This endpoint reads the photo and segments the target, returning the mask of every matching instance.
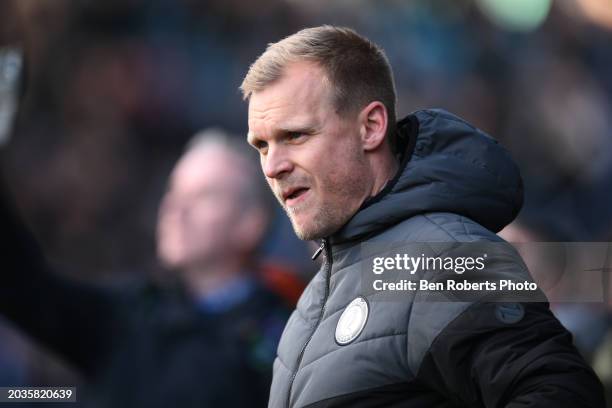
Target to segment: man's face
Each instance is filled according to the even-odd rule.
[[[159,210],[157,234],[158,254],[161,260],[168,266],[178,268],[192,268],[207,264],[236,250],[236,238],[233,232],[242,207],[240,193],[241,183],[244,175],[242,166],[238,166],[236,157],[222,148],[211,147],[189,153],[180,160],[171,175],[168,188]]]
[[[371,176],[360,140],[360,129],[356,114],[338,115],[333,104],[331,87],[321,67],[308,61],[289,64],[282,77],[265,88],[251,95],[249,106],[249,143],[260,152],[262,169],[273,192],[287,213],[298,236],[306,240],[322,238],[334,233],[348,221],[368,195],[368,188]]]

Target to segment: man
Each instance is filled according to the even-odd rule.
[[[522,204],[522,185],[519,173],[506,151],[496,142],[459,118],[441,110],[421,110],[395,123],[395,93],[391,69],[382,50],[350,29],[326,26],[306,29],[269,46],[250,68],[240,88],[249,101],[248,142],[259,151],[262,169],[271,188],[289,216],[298,237],[309,240],[321,239],[326,261],[303,294],[284,331],[275,362],[269,407],[401,407],[603,407],[601,384],[573,347],[570,335],[551,314],[546,303],[439,302],[428,301],[426,292],[408,292],[402,301],[382,301],[376,293],[363,293],[361,266],[364,261],[360,246],[365,243],[399,242],[454,243],[471,241],[500,242],[494,233],[514,219]],[[526,276],[518,259],[488,272]]]
[[[264,406],[267,401],[276,344],[289,313],[284,301],[261,283],[256,251],[266,229],[269,215],[267,193],[254,175],[258,165],[247,147],[219,131],[209,131],[195,137],[173,171],[159,212],[158,249],[160,260],[176,274],[176,285],[163,286],[150,282],[136,288],[117,290],[89,286],[66,279],[50,270],[35,243],[7,206],[6,200],[0,200],[3,229],[10,239],[3,269],[3,284],[0,289],[0,311],[30,335],[62,356],[85,376],[87,388],[78,390],[79,400],[96,407],[191,407],[214,406],[243,407]]]
[[[167,268],[175,271],[195,298],[200,300],[204,306],[219,308],[231,306],[233,299],[217,295],[243,292],[228,289],[234,287],[250,286],[254,283],[253,270],[259,266],[255,264],[254,253],[262,239],[270,216],[268,202],[257,179],[244,176],[255,171],[249,152],[241,151],[241,146],[218,130],[208,130],[195,136],[186,152],[176,165],[170,177],[167,190],[160,205],[157,229],[157,245],[158,257]],[[216,305],[212,300],[218,300],[222,304]]]

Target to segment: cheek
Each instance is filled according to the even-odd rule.
[[[177,219],[173,219],[168,216],[162,216],[158,222],[157,231],[157,248],[158,254],[163,261],[172,264],[178,261],[183,255],[184,245],[182,237],[180,224],[179,224]]]
[[[158,220],[157,227],[157,232],[158,240],[163,243],[176,240],[177,233],[180,227],[179,223],[180,221],[177,217],[167,213],[160,215]]]
[[[308,156],[303,157],[302,163],[298,166],[306,173],[306,177],[311,178],[316,185],[323,186],[328,184],[329,180],[334,179],[336,176],[338,169],[342,162],[336,159],[337,155],[334,151],[328,148],[321,148],[309,152]]]
[[[266,182],[269,188],[271,194],[272,193],[273,195],[274,191],[274,179],[268,178],[270,177],[265,177]]]
[[[346,160],[346,163],[352,163],[351,166],[334,166],[329,168],[327,173],[323,174],[321,190],[321,199],[322,205],[331,209],[335,208],[338,211],[342,213],[355,210],[361,203],[366,194],[366,186],[370,176],[367,165],[359,162],[359,157],[343,157],[342,160]]]
[[[211,236],[216,234],[216,229],[220,229],[219,233],[223,233],[223,231],[231,227],[232,221],[235,216],[232,203],[222,200],[212,202],[195,206],[190,213],[183,224],[183,228],[191,235],[197,234],[204,238]]]
[[[349,188],[353,189],[363,182],[362,178],[365,174],[363,168],[363,159],[358,151],[354,147],[349,145],[347,148],[337,152],[329,157],[333,157],[333,159],[320,162],[319,171],[320,179],[327,188],[331,189],[330,193],[336,193],[340,194],[342,190]]]

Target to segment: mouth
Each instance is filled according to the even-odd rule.
[[[288,206],[292,206],[296,204],[303,199],[305,195],[310,189],[306,187],[296,187],[285,190],[282,194],[283,202]]]

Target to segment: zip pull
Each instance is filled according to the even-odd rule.
[[[322,252],[325,246],[325,241],[322,241],[321,245],[314,253],[311,258],[313,261],[317,259],[318,257]]]

